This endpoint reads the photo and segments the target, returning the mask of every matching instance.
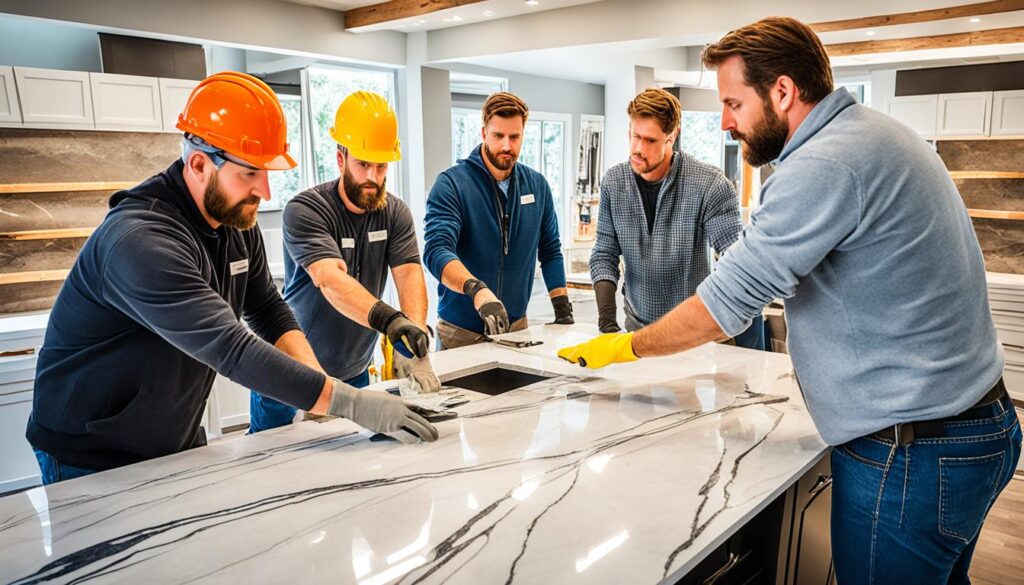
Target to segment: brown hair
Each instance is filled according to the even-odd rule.
[[[820,40],[810,27],[799,21],[788,17],[768,17],[754,23],[729,32],[720,41],[705,48],[702,55],[702,62],[709,68],[716,68],[735,54],[743,59],[745,82],[754,88],[762,99],[767,99],[772,86],[780,76],[785,75],[792,78],[799,90],[800,100],[815,105],[833,91],[833,80],[829,59]]]
[[[483,106],[482,111],[483,122],[485,126],[495,115],[504,118],[510,118],[521,116],[525,125],[528,118],[529,110],[526,104],[519,97],[507,92],[496,92],[488,97]]]
[[[658,88],[651,88],[645,90],[636,96],[628,105],[627,112],[630,117],[655,118],[663,130],[667,135],[679,127],[681,116],[681,105],[678,99],[666,90]]]

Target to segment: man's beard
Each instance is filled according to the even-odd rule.
[[[742,134],[734,130],[731,133],[733,138],[743,143],[743,157],[748,164],[754,167],[760,167],[778,158],[784,148],[789,131],[787,122],[781,119],[772,108],[770,101],[765,101],[764,115],[748,134]]]
[[[518,157],[518,155],[510,151],[507,153],[500,153],[510,155],[509,159],[502,161],[494,152],[490,150],[486,143],[483,143],[483,151],[488,160],[493,166],[499,170],[504,171],[511,169],[516,162]]]
[[[213,174],[209,183],[205,189],[203,201],[206,212],[213,219],[225,225],[242,230],[248,230],[255,226],[257,222],[258,197],[251,196],[232,206],[226,193],[218,187],[217,174]],[[252,205],[251,211],[247,208]]]
[[[354,177],[346,167],[343,171],[343,185],[347,198],[357,207],[367,212],[372,212],[385,208],[387,203],[386,179],[379,185],[371,181],[367,181],[360,184],[356,182]],[[368,194],[364,191],[364,187],[374,189],[374,191]]]
[[[642,175],[647,174],[653,171],[664,162],[666,156],[663,156],[661,159],[654,163],[650,163],[645,157],[638,153],[634,153],[631,157],[630,163],[635,173]],[[642,160],[644,165],[642,168],[638,169],[633,165],[632,157],[638,157]]]

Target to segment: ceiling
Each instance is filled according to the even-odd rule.
[[[462,6],[445,9],[420,16],[394,20],[379,24],[348,29],[353,32],[366,32],[387,30],[406,32],[428,31],[460,26],[497,19],[597,2],[598,0],[537,0],[537,5],[529,5],[523,0],[485,0]],[[293,3],[317,6],[342,11],[381,3],[383,0],[284,0]]]
[[[633,64],[645,65],[660,70],[699,70],[698,62],[686,62],[685,47],[691,47],[691,61],[705,44],[716,41],[725,31],[680,38],[651,39],[641,42],[611,43],[527,51],[497,55],[485,55],[461,60],[472,64],[524,73],[595,83],[604,83],[607,76],[619,68]],[[898,64],[901,68],[959,65],[1006,60],[1024,60],[1024,43],[865,54],[830,58],[837,72],[891,68]],[[1024,26],[1024,10],[973,18],[963,18],[895,26],[879,27],[822,33],[820,37],[825,44],[871,41],[960,33],[998,28]]]

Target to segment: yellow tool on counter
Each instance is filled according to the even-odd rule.
[[[387,335],[381,335],[381,349],[384,361],[381,371],[381,381],[385,381],[394,379],[394,348]]]

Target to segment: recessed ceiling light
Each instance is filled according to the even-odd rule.
[[[981,22],[981,19],[977,17],[973,17],[968,20],[972,23],[976,23]]]
[[[489,10],[486,10],[482,12],[485,17],[493,17],[495,13],[493,11]]]
[[[454,15],[456,16],[446,17],[443,20],[446,22],[459,22],[463,20],[462,16]]]
[[[875,35],[875,31],[867,31],[865,34],[868,36],[873,36]]]
[[[531,6],[531,7],[540,5],[538,0],[526,0],[525,3],[527,6]]]

